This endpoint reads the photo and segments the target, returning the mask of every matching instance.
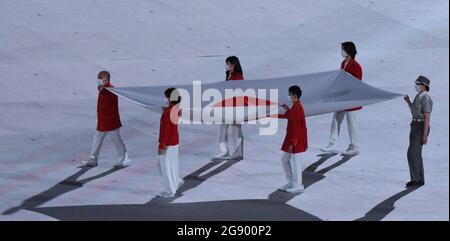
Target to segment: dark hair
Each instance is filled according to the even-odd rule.
[[[428,85],[425,85],[425,87],[426,91],[430,91],[430,89]]]
[[[227,57],[225,62],[227,63],[234,64],[234,72],[238,73],[242,75],[243,75],[243,73],[241,65],[239,60],[238,57],[234,56],[231,56]],[[228,80],[230,73],[231,72],[227,70],[226,73],[226,80]]]
[[[302,96],[302,92],[301,88],[297,85],[293,85],[295,86],[290,86],[288,92],[289,90],[289,94],[290,93],[297,96],[297,98],[301,99],[299,98]]]
[[[106,77],[109,82],[110,80],[110,73],[107,71],[100,71],[98,74],[98,79],[103,79],[103,77]]]
[[[357,50],[355,44],[353,42],[347,41],[349,42],[343,42],[341,45],[342,49],[349,55],[350,55],[352,59],[354,59],[357,53]]]
[[[168,98],[171,104],[177,104],[181,102],[181,97],[177,89],[173,87],[166,89],[164,92],[165,97]]]

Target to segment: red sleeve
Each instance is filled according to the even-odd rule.
[[[352,75],[356,78],[360,80],[362,80],[362,70],[360,66],[356,61],[351,61],[353,62],[349,62],[348,65],[346,69],[346,71]]]
[[[302,116],[300,110],[298,107],[294,110],[296,111],[292,113],[292,129],[293,129],[291,137],[291,144],[292,146],[296,146],[298,142],[298,138],[300,137]]]
[[[357,79],[362,80],[362,68],[358,65],[356,65],[355,71],[355,75],[354,75]]]
[[[118,110],[119,110],[118,100],[118,96],[114,94],[111,91],[110,93],[113,105],[114,110],[114,114],[120,115],[119,114]]]
[[[167,143],[171,134],[172,129],[170,123],[170,111],[164,111],[162,116],[160,125],[159,149],[162,150],[166,149]]]
[[[307,148],[307,134],[306,119],[304,109],[301,103],[300,103],[296,112],[296,131],[297,129],[293,142],[295,141],[294,145],[302,145],[302,146],[298,148]]]
[[[283,114],[279,114],[275,117],[282,119],[288,119],[289,115],[289,113],[291,109],[289,109]]]
[[[243,74],[242,76],[240,73],[233,73],[232,75],[231,73],[229,80],[244,80]]]

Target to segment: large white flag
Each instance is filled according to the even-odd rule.
[[[288,88],[293,85],[297,85],[301,87],[303,93],[301,97],[306,116],[313,116],[371,104],[395,98],[402,95],[379,89],[364,83],[343,70],[331,71],[311,74],[277,78],[236,81],[224,81],[202,84],[196,81],[192,84],[175,86],[170,85],[162,86],[124,87],[107,88],[112,92],[119,96],[150,109],[159,110],[166,105],[164,101],[164,90],[170,87],[174,87],[178,89],[182,98],[181,107],[183,111],[182,118],[194,121],[210,123],[239,123],[275,115],[284,111],[279,105],[288,102]]]

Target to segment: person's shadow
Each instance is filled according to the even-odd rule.
[[[184,179],[184,183],[179,189],[176,196],[171,198],[163,198],[155,197],[144,204],[93,205],[46,207],[31,206],[25,209],[52,217],[59,220],[144,220],[167,221],[230,221],[234,220],[253,221],[298,221],[302,220],[315,221],[320,221],[320,218],[310,213],[287,204],[292,199],[297,195],[276,190],[269,194],[267,199],[225,200],[200,202],[174,203],[175,200],[183,196],[185,192],[199,186],[205,181],[218,174],[225,171],[240,161],[233,161],[217,160],[208,163],[197,170],[187,175]],[[308,166],[303,172],[303,181],[306,188],[325,178],[324,174],[348,161],[351,157],[347,156],[327,167],[316,171],[318,167],[335,155],[321,155],[319,160]]]
[[[337,154],[321,154],[317,156],[320,156],[319,160],[311,164],[303,170],[302,174],[302,178],[303,184],[305,188],[305,193],[307,188],[325,178],[326,177],[324,174],[335,168],[336,168],[348,161],[353,157],[351,156],[343,156],[342,159],[327,167],[316,171],[318,167]],[[280,190],[276,190],[268,196],[269,200],[286,203],[292,199],[299,194],[293,194],[285,192]]]
[[[343,158],[333,164],[318,171],[316,171],[318,167],[324,163],[330,158],[334,156],[334,154],[325,154],[323,155],[318,155],[322,157],[316,162],[307,167],[303,172],[303,179],[305,187],[311,186],[313,184],[325,178],[325,174],[331,170],[336,168],[340,166],[350,160],[353,156],[343,156]],[[394,203],[399,200],[405,196],[418,189],[420,187],[410,187],[388,198],[377,205],[364,215],[366,216],[357,219],[354,221],[379,221],[386,217],[390,213],[395,209]],[[278,196],[273,198],[288,199],[292,197],[284,193],[278,193]]]
[[[421,187],[420,186],[416,186],[414,187],[410,187],[400,192],[393,195],[385,200],[381,202],[365,214],[365,216],[357,219],[354,221],[379,221],[383,219],[384,218],[395,209],[395,202],[414,191]]]
[[[29,209],[55,218],[61,220],[177,220],[190,220],[215,221],[220,220],[224,221],[231,220],[247,220],[251,221],[258,220],[312,220],[317,221],[321,219],[311,214],[286,203],[297,195],[276,190],[268,195],[268,199],[231,200],[185,203],[174,203],[175,200],[183,196],[185,192],[197,187],[210,178],[225,171],[240,161],[236,160],[227,160],[213,159],[212,161],[184,177],[184,183],[179,189],[176,196],[169,198],[163,198],[155,197],[146,203],[134,205],[129,204],[119,205],[97,205],[33,208]],[[322,164],[335,155],[322,155],[318,161],[312,164],[303,171],[303,180],[306,187],[323,179],[326,172],[341,165],[351,158],[346,157],[334,164],[317,172],[315,170]]]
[[[198,169],[191,173],[187,175],[183,178],[184,184],[180,186],[177,192],[176,196],[169,198],[163,198],[155,197],[146,204],[170,203],[184,195],[182,194],[189,190],[193,189],[201,184],[208,179],[212,177],[225,171],[243,160],[230,160],[213,158],[210,162]],[[206,172],[206,174],[202,174]],[[206,171],[211,170],[208,172]]]
[[[53,186],[48,189],[25,200],[18,206],[10,208],[2,213],[2,215],[10,215],[22,209],[30,209],[38,207],[47,202],[64,194],[82,187],[85,184],[96,179],[102,178],[124,168],[119,168],[115,167],[97,175],[80,180],[78,180],[81,176],[91,169],[90,167],[82,167],[80,170]]]
[[[166,198],[161,198],[155,197],[146,204],[153,204],[170,203],[182,196],[183,196],[183,193],[198,186],[208,179],[226,170],[242,160],[228,160],[218,159],[214,158],[210,162],[197,170],[189,174],[183,179],[184,183],[178,190],[176,197]],[[306,188],[315,183],[325,178],[324,174],[350,160],[352,156],[345,156],[340,160],[329,166],[316,172],[315,170],[322,164],[335,155],[336,154],[326,154],[322,155],[317,155],[321,158],[302,171],[302,180],[305,187]],[[286,203],[293,198],[298,195],[276,190],[268,196],[268,200],[282,203]],[[216,166],[222,163],[224,164],[203,175],[202,174]]]
[[[155,220],[162,221],[169,220],[173,221],[178,220],[224,221],[239,220],[321,220],[321,219],[313,215],[289,205],[285,202],[271,198],[282,194],[277,191],[271,194],[268,199],[227,200],[185,203],[174,203],[174,201],[182,196],[187,191],[197,187],[210,178],[228,169],[240,161],[235,160],[213,160],[195,171],[189,174],[183,179],[184,183],[179,189],[176,196],[171,198],[163,198],[155,197],[144,204],[95,205],[79,206],[37,207],[26,208],[29,210],[40,213],[54,218],[60,220]],[[288,195],[292,198],[296,195]]]

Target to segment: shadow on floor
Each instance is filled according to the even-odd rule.
[[[413,187],[410,187],[388,198],[377,205],[368,212],[365,215],[365,216],[355,220],[356,221],[379,221],[383,219],[384,218],[395,209],[395,202],[396,202],[405,196],[418,189],[421,186],[417,186]]]
[[[325,178],[325,174],[330,171],[340,166],[349,161],[352,157],[353,156],[344,156],[338,161],[325,168],[316,171],[318,167],[334,156],[336,155],[334,154],[324,154],[322,155],[317,155],[321,158],[319,160],[313,163],[306,168],[304,170],[302,174],[303,178],[303,183],[305,187],[306,188]]]
[[[55,185],[46,190],[27,199],[22,202],[19,206],[13,207],[3,212],[2,215],[10,215],[22,209],[28,209],[32,208],[37,207],[45,203],[62,195],[80,188],[85,184],[94,180],[104,177],[124,168],[118,168],[114,167],[104,172],[94,176],[80,180],[76,180],[92,168],[88,167],[83,167],[78,171]]]
[[[240,161],[213,160],[184,178],[185,183],[180,188],[176,196],[172,198],[161,198],[155,197],[145,204],[105,205],[70,206],[48,207],[29,207],[28,210],[40,213],[54,218],[60,220],[171,220],[197,220],[205,221],[228,220],[321,220],[319,218],[302,210],[298,209],[280,201],[281,196],[287,201],[294,197],[294,195],[276,191],[269,196],[278,198],[271,199],[228,200],[222,201],[197,202],[191,203],[173,203],[173,201],[181,197],[183,193],[198,186],[208,179],[228,169]]]
[[[94,205],[74,206],[40,207],[40,205],[65,193],[81,187],[87,182],[112,173],[118,170],[112,169],[96,176],[78,181],[76,180],[89,169],[83,169],[49,189],[24,201],[21,205],[3,213],[11,213],[20,209],[25,209],[46,215],[59,220],[159,220],[188,221],[192,220],[199,221],[229,221],[233,220],[254,221],[298,221],[302,220],[313,221],[320,221],[320,218],[286,203],[297,195],[276,190],[269,195],[267,199],[229,200],[186,203],[174,203],[174,201],[182,196],[187,191],[197,187],[210,178],[228,169],[240,161],[213,160],[195,171],[187,175],[184,179],[185,183],[180,187],[176,196],[172,198],[161,198],[155,197],[145,204]],[[348,161],[352,157],[345,157],[333,164],[318,171],[317,168],[335,155],[321,155],[319,160],[307,167],[303,172],[303,183],[308,187],[325,178],[324,174]],[[385,207],[407,194],[399,193],[380,204],[367,214],[365,218],[371,220],[386,216],[390,212],[380,212],[380,207]]]

